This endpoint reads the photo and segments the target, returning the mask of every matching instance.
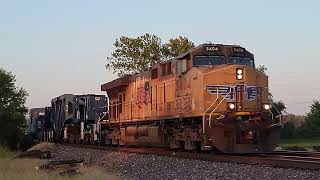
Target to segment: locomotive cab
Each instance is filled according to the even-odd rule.
[[[183,96],[187,94],[192,95],[192,115],[197,114],[202,116],[202,132],[203,134],[202,149],[217,149],[224,152],[243,152],[272,151],[276,144],[276,140],[279,133],[279,125],[272,118],[268,96],[268,78],[265,74],[258,72],[255,68],[254,58],[252,54],[240,46],[206,44],[184,55],[183,59],[177,61],[177,68],[178,76],[177,84],[181,84],[181,88],[177,87],[178,96]],[[179,75],[179,68],[183,70]]]

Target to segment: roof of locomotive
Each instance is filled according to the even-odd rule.
[[[186,52],[181,54],[178,56],[172,59],[173,60],[178,60],[182,59],[188,55],[192,53],[199,52],[203,51],[205,47],[219,47],[223,50],[226,50],[231,51],[232,48],[239,48],[243,49],[244,52],[251,55],[252,56],[254,55],[248,51],[244,48],[239,45],[231,45],[219,44],[205,43],[203,44],[202,44],[198,46],[192,48]]]
[[[106,83],[102,85],[101,86],[101,91],[105,91],[118,87],[122,86],[126,86],[129,85],[129,79],[131,75],[128,75],[121,77],[114,80]]]
[[[185,59],[184,58],[187,56],[193,53],[202,52],[203,50],[206,46],[219,47],[223,50],[227,50],[231,51],[231,48],[241,48],[245,51],[244,52],[253,56],[253,54],[248,51],[244,48],[238,45],[233,45],[217,44],[209,43],[205,43],[203,44],[202,44],[192,48],[186,52],[181,54],[178,56],[168,60],[161,62],[158,64],[151,67],[145,72],[138,73],[130,75],[125,75],[127,76],[120,77],[114,80],[101,85],[101,91],[107,91],[114,88],[125,86],[129,85],[130,78],[131,76],[135,76],[146,73],[155,67],[160,66],[158,65],[163,64],[172,61]]]
[[[51,102],[55,102],[63,99],[70,99],[68,100],[73,99],[79,97],[89,97],[87,96],[97,97],[99,97],[97,96],[101,97],[106,95],[92,94],[80,94],[82,95],[74,94],[64,94],[62,95],[61,95],[52,99]]]

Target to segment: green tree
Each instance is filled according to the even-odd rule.
[[[279,100],[280,101],[275,101],[272,97],[271,100],[271,105],[272,103],[271,109],[270,109],[274,116],[278,116],[278,115],[286,113],[286,107],[283,101]]]
[[[112,52],[110,57],[107,57],[107,61],[106,68],[113,70],[113,72],[118,74],[118,76],[123,76],[128,74],[132,74],[139,73],[146,71],[150,67],[170,58],[178,56],[178,55],[187,51],[195,45],[185,37],[181,37],[170,39],[168,43],[162,44],[160,38],[155,35],[149,34],[147,33],[143,35],[135,38],[123,36],[116,40],[114,44],[115,50]]]
[[[116,40],[114,44],[115,50],[111,53],[111,57],[107,57],[107,61],[106,68],[111,69],[120,76],[128,74],[132,74],[139,73],[145,71],[150,67],[162,61],[163,57],[161,49],[162,49],[161,45],[161,41],[159,37],[146,33],[145,35],[134,38],[127,37],[123,36]]]
[[[268,69],[265,65],[260,65],[255,69],[258,71],[266,75],[268,75],[266,73]]]
[[[305,121],[302,125],[298,130],[298,135],[302,137],[320,137],[320,103],[317,99],[316,102],[315,100],[311,106],[310,111],[311,112],[308,112],[306,116]]]
[[[25,134],[26,127],[25,114],[27,112],[27,108],[25,106],[26,99],[27,93],[23,88],[19,88],[15,86],[15,76],[8,72],[0,68],[0,144],[6,145],[12,148],[16,148],[19,143]]]
[[[282,117],[283,122],[291,122],[296,126],[294,127],[298,127],[300,126],[304,123],[305,119],[305,116],[303,115],[287,114],[286,115]]]
[[[294,138],[296,135],[296,128],[292,122],[286,122],[283,126],[281,130],[281,138]]]
[[[167,59],[170,59],[179,56],[179,55],[184,53],[195,46],[193,42],[188,39],[187,37],[180,36],[176,38],[171,38],[167,44],[166,42],[163,46],[162,53],[163,51],[164,57],[165,55]]]

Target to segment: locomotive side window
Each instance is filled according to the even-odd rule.
[[[166,64],[162,64],[161,66],[162,76],[165,76],[166,74],[166,70],[167,72],[166,68]]]
[[[186,72],[187,70],[187,60],[182,60],[182,73]]]
[[[169,62],[161,65],[162,76],[164,76],[168,75],[172,73],[171,68],[172,62]]]
[[[154,68],[156,69],[152,69],[151,72],[151,79],[155,79],[158,78],[158,68]]]
[[[171,74],[172,73],[171,68],[172,62],[168,62],[170,63],[167,63],[167,75]]]
[[[147,80],[144,85],[144,89],[145,91],[149,91],[150,89],[150,84]]]
[[[219,65],[227,63],[225,61],[225,57],[223,56],[195,56],[194,61],[194,65],[196,66],[200,66],[215,65]]]
[[[247,57],[236,57],[230,56],[232,57],[229,57],[228,63],[231,64],[246,65],[244,66],[250,67],[254,67],[254,63],[252,59]]]
[[[181,61],[176,61],[176,72],[178,75],[182,73],[182,65]]]
[[[177,60],[176,63],[176,69],[177,75],[179,75],[183,73],[187,70],[187,64],[186,60]]]

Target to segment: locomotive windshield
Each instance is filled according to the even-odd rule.
[[[218,65],[225,64],[225,57],[223,56],[195,56],[194,63],[195,66],[199,66],[214,65]]]
[[[233,56],[229,57],[228,63],[231,64],[246,65],[244,66],[250,67],[254,67],[254,64],[252,59],[248,57],[231,57]]]

